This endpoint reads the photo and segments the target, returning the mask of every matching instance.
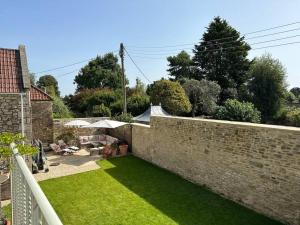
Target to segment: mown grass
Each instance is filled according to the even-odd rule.
[[[64,223],[68,225],[91,224],[95,225],[105,224],[118,225],[116,224],[132,225],[151,224],[156,225],[178,224],[195,225],[199,224],[204,225],[279,225],[280,223],[266,217],[215,194],[204,188],[189,182],[172,173],[132,156],[116,158],[99,162],[101,169],[95,171],[44,181],[39,183],[53,206]]]

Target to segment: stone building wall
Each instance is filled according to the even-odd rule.
[[[174,117],[152,117],[150,126],[137,124],[132,124],[132,137],[133,153],[139,157],[174,172],[187,179],[198,184],[206,186],[215,192],[223,195],[229,199],[244,205],[258,212],[289,224],[300,225],[300,128],[232,122]]]
[[[47,143],[48,144],[53,143],[53,132],[52,105],[52,101],[33,101],[31,102],[32,110],[32,133],[33,139],[40,139],[43,143]]]
[[[22,131],[21,120],[22,122],[21,111],[21,96],[19,93],[15,94],[8,94],[0,93],[0,132],[4,132],[21,133]],[[29,92],[26,92],[23,96],[24,121],[24,128],[25,136],[27,137],[28,141],[31,141],[32,134],[31,113],[31,109],[29,96]]]

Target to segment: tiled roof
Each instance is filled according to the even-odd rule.
[[[47,93],[46,93],[40,89],[35,86],[31,85],[30,92],[30,97],[31,101],[52,101],[51,95],[50,97]]]
[[[22,70],[21,66],[19,50],[11,49],[6,49],[0,48],[0,93],[17,93],[21,92],[23,86],[22,79]]]

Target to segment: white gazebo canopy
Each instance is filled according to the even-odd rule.
[[[128,123],[116,121],[112,120],[108,120],[104,119],[106,120],[101,120],[97,122],[81,127],[84,128],[114,128],[122,126],[127,124]]]
[[[134,121],[145,122],[150,122],[150,117],[153,116],[170,116],[170,114],[165,111],[161,106],[162,105],[157,105],[155,106],[151,105],[144,113],[140,115],[133,118]]]
[[[74,120],[70,121],[63,125],[66,125],[64,126],[76,127],[80,127],[88,125],[90,125],[90,123],[86,121],[82,120]]]

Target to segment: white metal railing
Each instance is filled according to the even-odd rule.
[[[11,175],[12,215],[13,225],[62,225],[62,223],[57,215],[43,192],[30,171],[23,157],[19,153],[14,142],[10,146],[13,153],[12,162]]]

